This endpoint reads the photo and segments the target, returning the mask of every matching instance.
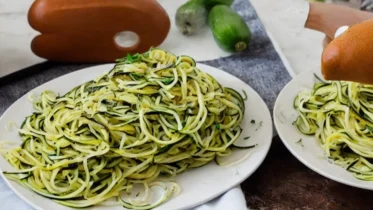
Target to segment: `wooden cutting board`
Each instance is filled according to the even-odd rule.
[[[50,60],[68,62],[112,62],[116,59],[124,56],[128,53],[146,52],[151,46],[157,46],[162,43],[167,36],[170,28],[170,20],[166,12],[158,2],[154,0],[44,0],[36,0],[32,5],[28,14],[28,19],[30,26],[41,33],[32,40],[31,47],[32,51],[38,56]],[[129,34],[133,38],[137,38],[132,46],[122,46],[117,42],[119,34],[124,34]]]

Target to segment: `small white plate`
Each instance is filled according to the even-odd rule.
[[[255,171],[263,161],[267,154],[271,144],[272,136],[272,125],[270,113],[266,105],[259,95],[249,86],[239,79],[221,70],[202,64],[198,64],[197,67],[215,77],[223,86],[232,88],[239,91],[243,90],[247,93],[248,99],[245,103],[246,111],[242,124],[243,132],[238,143],[245,146],[257,144],[259,145],[249,152],[255,151],[247,159],[234,166],[220,167],[213,162],[203,167],[188,171],[175,177],[174,181],[179,184],[182,190],[180,194],[157,208],[157,210],[166,210],[187,209],[204,203],[216,197],[241,183]],[[39,94],[43,91],[50,90],[63,94],[72,88],[84,82],[91,80],[105,72],[108,72],[114,65],[108,64],[93,67],[74,72],[55,79],[40,86],[30,92]],[[6,128],[8,122],[15,122],[19,126],[25,117],[33,112],[32,104],[28,101],[27,94],[14,103],[3,115],[0,119],[0,139],[14,141],[20,144],[21,140],[16,129],[9,131]],[[42,209],[65,210],[70,208],[60,205],[29,190],[12,181],[6,180],[1,172],[1,174],[9,187],[20,197],[35,209]],[[115,206],[95,206],[87,209],[123,210],[123,206],[117,205]],[[4,158],[0,157],[0,167],[1,171],[14,171]],[[232,154],[232,159],[239,159],[247,154],[248,150],[240,150]],[[252,124],[250,120],[255,120],[257,124]],[[250,139],[244,140],[249,135]],[[263,123],[259,127],[259,122]]]
[[[294,99],[299,92],[305,90],[311,90],[316,80],[314,74],[316,74],[322,79],[320,72],[308,71],[309,72],[304,72],[297,76],[284,87],[277,99],[275,104],[273,118],[278,133],[284,144],[295,157],[308,167],[321,175],[341,183],[352,186],[365,189],[373,190],[373,182],[364,181],[354,178],[352,174],[341,167],[334,164],[326,158],[325,154],[321,147],[314,137],[305,135],[299,132],[297,128],[292,124],[296,119],[298,115],[296,111],[293,107],[293,103]],[[297,141],[302,139],[301,143]]]

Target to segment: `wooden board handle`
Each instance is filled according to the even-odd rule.
[[[362,11],[348,7],[338,5],[321,3],[315,3],[310,3],[310,9],[308,18],[305,27],[316,30],[325,33],[329,38],[333,39],[336,31],[340,27],[346,25],[351,26],[360,22],[373,18],[373,14],[369,12]]]

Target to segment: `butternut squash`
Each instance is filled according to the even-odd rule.
[[[373,49],[373,38],[372,34],[373,30],[373,20],[368,20],[352,26],[345,32],[334,40],[324,49],[321,62],[322,64],[322,72],[325,79],[330,80],[344,80],[364,83],[373,84],[373,55],[372,57]]]
[[[128,53],[139,53],[147,51],[151,46],[157,46],[162,43],[167,36],[170,28],[170,21],[168,16],[164,9],[154,0],[49,0],[36,0],[32,5],[28,14],[28,19],[30,26],[42,34],[35,37],[31,44],[31,48],[34,53],[39,56],[50,60],[68,62],[112,62],[116,59],[124,56]],[[136,33],[140,40],[133,46],[124,48],[119,46],[114,39],[118,32],[129,31]]]

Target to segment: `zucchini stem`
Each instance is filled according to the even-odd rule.
[[[235,44],[235,50],[238,52],[244,51],[247,47],[247,44],[245,42],[241,41]]]

